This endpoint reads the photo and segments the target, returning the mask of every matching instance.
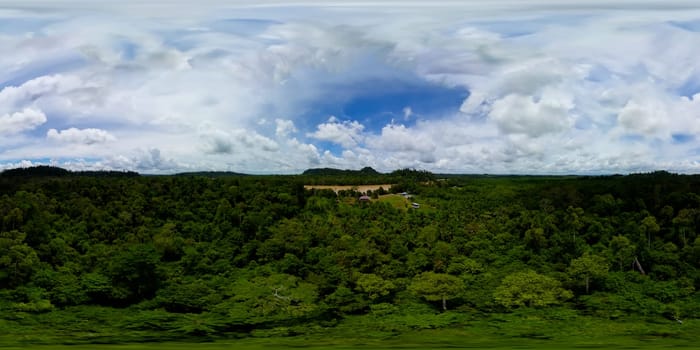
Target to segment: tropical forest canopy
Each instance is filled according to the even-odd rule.
[[[107,323],[122,331],[196,335],[244,335],[265,330],[294,334],[306,329],[335,327],[350,319],[371,319],[377,327],[404,329],[447,327],[462,315],[473,317],[541,310],[609,320],[634,316],[676,324],[699,317],[700,305],[700,177],[659,172],[624,176],[576,177],[483,176],[444,176],[407,169],[383,175],[369,168],[358,172],[318,169],[296,176],[244,176],[237,174],[194,173],[177,176],[140,176],[136,173],[104,172],[83,173],[43,167],[3,171],[0,178],[0,326],[5,333],[15,329],[59,329],[67,334],[97,333]],[[390,183],[394,185],[361,202],[356,191],[305,189],[306,184],[339,184]],[[421,203],[419,209],[410,208],[413,201]]]

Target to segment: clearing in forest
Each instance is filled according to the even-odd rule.
[[[304,185],[304,189],[330,189],[337,193],[342,190],[353,190],[357,191],[361,193],[365,193],[369,190],[371,191],[375,191],[381,188],[387,191],[394,185],[392,184],[379,184],[377,185]]]

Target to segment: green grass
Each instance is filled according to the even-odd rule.
[[[114,344],[49,345],[53,343],[62,344],[81,341],[77,338],[87,335],[75,333],[76,339],[64,333],[63,338],[32,338],[28,334],[22,339],[2,336],[0,342],[0,349],[75,350],[97,349],[102,350],[196,349],[205,350],[233,349],[240,350],[267,350],[300,348],[313,349],[359,350],[382,349],[607,349],[642,349],[681,348],[696,349],[700,340],[700,322],[690,319],[682,325],[661,320],[650,322],[639,319],[621,320],[608,320],[586,317],[576,317],[555,320],[544,314],[501,314],[485,318],[462,318],[446,313],[442,322],[454,322],[451,326],[438,329],[429,329],[430,325],[411,320],[391,319],[380,320],[365,316],[348,319],[334,328],[309,328],[308,333],[289,337],[261,337],[275,332],[253,332],[252,336],[239,339],[190,338],[177,341],[163,341],[154,336],[141,338],[152,342],[130,343],[139,338],[125,333],[123,338],[116,331],[104,338],[82,339],[88,342],[110,342]]]
[[[40,315],[22,317],[16,316],[14,321],[0,320],[0,349],[79,350],[96,349],[100,350],[183,349],[217,350],[222,349],[251,350],[269,350],[294,348],[352,350],[373,349],[642,349],[679,348],[697,349],[700,342],[700,319],[686,319],[682,325],[664,318],[629,317],[614,320],[581,315],[572,310],[561,308],[515,310],[511,313],[482,314],[466,309],[459,312],[431,313],[424,310],[395,310],[388,313],[378,312],[361,316],[348,316],[333,327],[324,327],[318,324],[299,325],[255,330],[247,334],[227,333],[202,337],[187,336],[180,329],[168,328],[161,317],[157,323],[164,329],[148,328],[133,321],[145,317],[134,310],[118,312],[107,308],[77,308]]]
[[[410,203],[403,196],[396,194],[389,194],[387,195],[383,195],[379,197],[379,201],[388,203],[395,207],[395,208],[402,209],[407,209],[410,205]]]
[[[426,331],[385,339],[363,339],[360,333],[353,338],[341,339],[332,338],[328,339],[300,337],[228,340],[207,343],[179,342],[89,345],[35,345],[20,347],[3,347],[2,350],[19,349],[56,350],[85,350],[89,349],[108,350],[149,350],[153,349],[174,350],[184,349],[217,350],[229,349],[244,350],[267,350],[300,348],[309,349],[361,350],[382,349],[528,349],[632,349],[697,348],[697,343],[680,341],[672,339],[636,339],[629,337],[591,339],[585,343],[534,339],[523,339],[506,337],[496,338],[480,336],[471,332],[454,331],[450,332],[436,331]]]
[[[410,200],[405,198],[399,194],[387,194],[379,197],[378,201],[388,203],[394,207],[398,209],[407,210],[411,208],[411,203],[416,202],[420,203],[420,209],[417,210],[426,211],[434,211],[434,207],[426,203],[419,198],[415,196]]]

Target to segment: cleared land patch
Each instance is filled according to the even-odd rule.
[[[410,203],[404,196],[396,194],[387,194],[389,195],[385,195],[379,196],[379,201],[390,203],[393,206],[399,209],[408,209],[410,205]]]
[[[330,189],[337,193],[342,190],[354,190],[365,194],[368,190],[375,191],[381,188],[388,191],[394,184],[379,184],[377,185],[304,185],[304,189]]]

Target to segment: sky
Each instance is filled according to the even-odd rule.
[[[295,174],[309,168],[359,169],[368,166],[384,172],[409,167],[441,173],[540,174],[611,174],[665,170],[681,173],[700,173],[700,3],[696,1],[564,0],[365,1],[83,0],[0,0],[0,169],[46,164],[77,170],[130,170],[142,173],[163,174],[191,171],[231,171],[258,174]]]

